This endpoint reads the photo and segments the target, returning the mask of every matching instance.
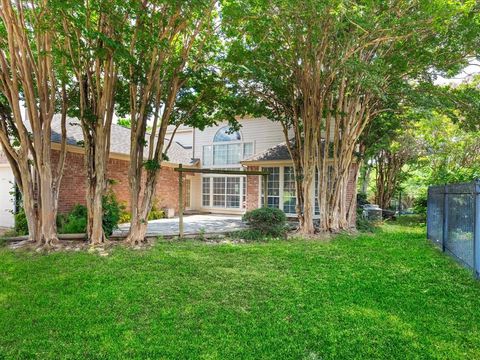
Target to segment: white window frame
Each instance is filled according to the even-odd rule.
[[[202,208],[207,209],[215,209],[234,210],[238,210],[242,211],[245,210],[245,203],[243,200],[246,196],[246,188],[247,190],[246,181],[247,181],[246,176],[238,175],[207,174],[209,176],[202,176]],[[228,197],[227,188],[227,182],[226,178],[240,178],[240,182],[239,184],[240,188],[239,197],[239,207],[227,207],[227,195]],[[223,178],[225,182],[225,206],[214,206],[214,195],[213,188],[214,178]],[[209,178],[209,191],[209,206],[205,206],[203,202],[203,182],[205,178]]]
[[[256,141],[245,141],[242,131],[237,131],[240,135],[240,140],[224,141],[220,141],[214,142],[213,140],[216,135],[225,126],[221,126],[215,133],[212,139],[212,143],[204,144],[202,147],[202,162],[204,166],[211,168],[237,168],[240,166],[240,162],[245,159],[245,144],[251,144],[252,150],[252,154],[247,156],[249,157],[255,154],[256,145]],[[227,163],[228,161],[228,145],[233,145],[236,144],[240,145],[240,159],[238,162],[229,164],[215,164],[215,152],[214,147],[220,145],[225,145],[227,148]],[[208,152],[209,154],[208,158],[212,161],[209,165],[205,160],[207,157],[204,155]]]
[[[274,164],[270,165],[267,165],[260,168],[263,172],[266,168],[279,167],[279,192],[280,196],[279,203],[279,209],[283,211],[284,207],[284,201],[283,197],[284,189],[284,177],[285,167],[293,167],[293,164],[283,164],[281,165]],[[258,207],[262,207],[262,201],[263,195],[262,193],[263,181],[259,181],[258,190]],[[315,191],[315,178],[312,183],[312,187],[311,192],[313,195],[311,200],[311,204],[315,210],[315,198],[316,200]],[[284,213],[289,217],[295,217],[298,215],[295,213]],[[314,214],[313,218],[315,219],[319,218],[319,214]]]

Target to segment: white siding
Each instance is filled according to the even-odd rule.
[[[14,177],[10,167],[4,165],[0,165],[0,227],[13,227],[14,223],[14,218],[12,212],[14,209],[14,201],[13,197],[11,193],[13,189]]]
[[[242,142],[252,142],[254,147],[253,152],[255,154],[262,152],[280,143],[285,142],[285,139],[281,125],[266,118],[257,118],[255,119],[242,119],[238,121],[241,125],[240,131],[242,138]],[[201,159],[201,166],[204,167],[203,162],[203,145],[212,145],[214,137],[218,130],[229,124],[225,122],[212,127],[207,128],[203,131],[195,130],[195,152],[194,150],[195,157]],[[192,182],[192,206],[193,208],[216,213],[224,213],[240,214],[245,211],[240,209],[216,208],[202,208],[202,186],[201,175]],[[239,169],[242,164],[238,164]]]
[[[243,119],[238,121],[241,125],[240,132],[241,133],[243,142],[254,142],[254,154],[262,152],[269,148],[285,141],[285,139],[281,125],[279,123],[271,121],[266,118],[258,118],[254,119]],[[211,145],[216,132],[222,127],[228,125],[227,123],[221,123],[216,126],[207,128],[203,131],[195,130],[195,156],[201,159],[203,164],[203,145]]]

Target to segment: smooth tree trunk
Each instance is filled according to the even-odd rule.
[[[62,176],[66,147],[65,121],[67,96],[64,82],[60,94],[54,69],[56,59],[54,55],[58,45],[53,29],[49,27],[48,19],[53,15],[46,1],[25,5],[21,2],[1,0],[0,17],[4,24],[6,35],[6,46],[0,50],[0,90],[9,105],[3,104],[0,110],[0,141],[15,175],[16,181],[23,196],[23,202],[29,230],[29,238],[41,246],[50,247],[58,242],[56,223],[58,204],[58,191]],[[62,128],[60,157],[56,170],[52,167],[51,144],[51,125],[58,103],[62,104]]]
[[[148,224],[148,217],[155,199],[156,187],[163,159],[173,138],[164,150],[166,131],[175,110],[178,93],[186,81],[184,71],[187,66],[192,70],[198,65],[197,59],[191,58],[191,52],[197,50],[200,54],[207,37],[201,34],[202,30],[208,30],[216,2],[212,0],[204,3],[198,3],[201,17],[195,19],[183,12],[182,7],[172,3],[173,6],[142,8],[143,17],[137,17],[134,25],[135,31],[130,44],[130,54],[132,59],[136,59],[137,63],[129,66],[129,83],[131,130],[130,166],[131,226],[125,242],[132,244],[144,243]],[[139,46],[138,39],[148,37],[152,26],[161,29],[156,36],[149,41],[147,46]],[[153,112],[153,125],[150,135],[146,134],[147,122],[150,112]],[[165,23],[158,23],[158,18],[167,19]],[[166,64],[172,67],[167,71],[163,70]],[[143,74],[138,75],[138,69],[142,69]],[[144,155],[147,145],[148,155]]]
[[[138,195],[134,197],[136,201],[132,207],[132,219],[129,233],[126,240],[129,243],[133,245],[137,245],[146,241],[146,237],[148,225],[148,217],[153,205],[153,199],[155,198],[157,178],[155,174],[148,173],[147,176],[143,198],[140,199],[140,191],[137,193]],[[139,204],[139,206],[135,206],[135,204]]]

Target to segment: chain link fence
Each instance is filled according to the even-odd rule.
[[[431,186],[428,190],[427,215],[427,237],[444,252],[448,253],[465,266],[471,269],[478,278],[480,271],[480,180],[470,183],[451,184],[443,186]]]

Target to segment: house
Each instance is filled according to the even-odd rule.
[[[63,176],[60,188],[58,209],[59,213],[67,213],[77,204],[86,204],[86,175],[84,163],[83,132],[76,119],[68,119],[67,124],[67,151]],[[130,201],[128,177],[130,150],[130,130],[113,123],[111,131],[111,141],[110,154],[107,166],[108,178],[111,182],[111,188],[115,193],[119,201],[129,206]],[[162,168],[156,190],[158,195],[156,199],[156,207],[170,209],[174,212],[178,212],[178,174],[174,170],[181,162],[185,168],[199,166],[198,161],[191,158],[191,149],[182,147],[179,143],[173,142],[167,153],[169,160],[162,163]],[[14,181],[12,170],[0,148],[0,227],[13,227],[13,221],[14,197],[12,193]],[[52,160],[54,168],[58,162],[60,152],[61,128],[59,117],[55,117],[52,123]]]
[[[192,148],[192,158],[198,159],[200,168],[218,169],[253,170],[266,170],[270,173],[267,184],[268,206],[280,208],[290,217],[295,217],[296,193],[293,165],[285,140],[282,126],[265,118],[246,118],[239,120],[241,126],[239,131],[231,132],[227,123],[221,123],[202,131],[186,127],[180,127],[175,131],[174,140],[185,148]],[[187,176],[187,192],[186,209],[191,210],[215,213],[242,214],[246,211],[261,207],[263,202],[262,189],[262,182],[258,176],[196,174],[192,176]],[[352,200],[356,184],[354,180],[357,167],[353,165],[347,192],[347,201]],[[171,135],[174,129],[170,128],[167,133],[167,137]],[[319,213],[318,205],[314,207],[317,216]],[[316,199],[312,197],[312,205],[316,203]]]
[[[178,172],[173,171],[180,163],[184,167],[241,170],[266,170],[270,172],[268,179],[268,206],[280,208],[289,216],[295,217],[295,181],[292,164],[281,125],[264,118],[246,118],[239,120],[241,126],[239,131],[231,131],[228,123],[220,123],[202,131],[189,127],[169,128],[165,137],[174,138],[167,154],[168,160],[163,162],[157,187],[156,204],[159,208],[171,209],[174,213],[178,213]],[[242,214],[246,211],[262,206],[262,182],[258,176],[203,174],[189,174],[185,178],[185,197],[184,202],[186,211],[226,214]],[[64,173],[59,196],[59,213],[69,212],[75,204],[85,204],[85,189],[84,150],[82,146],[83,136],[82,131],[75,119],[67,121],[67,154]],[[130,142],[130,130],[115,124],[112,127],[110,156],[107,167],[109,179],[113,180],[112,190],[116,193],[118,199],[128,206],[130,201],[128,177]],[[52,124],[53,158],[54,164],[58,159],[60,144],[60,124],[57,117]],[[348,193],[351,199],[356,185],[353,181],[356,167],[352,167]],[[1,184],[3,194],[6,185]],[[316,199],[312,197],[312,204],[316,204]],[[318,215],[318,205],[315,211]]]

